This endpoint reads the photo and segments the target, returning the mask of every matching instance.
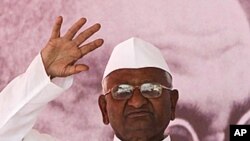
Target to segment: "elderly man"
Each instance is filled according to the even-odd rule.
[[[175,108],[178,97],[178,90],[172,90],[172,78],[168,66],[159,50],[152,45],[138,38],[131,38],[115,47],[110,58],[105,70],[102,83],[104,94],[99,97],[99,104],[103,117],[103,122],[106,124],[110,123],[116,135],[115,140],[132,141],[160,141],[164,139],[164,141],[169,141],[169,139],[163,134],[170,121],[175,118]]]
[[[172,88],[172,78],[168,66],[163,57],[158,49],[149,43],[137,38],[131,38],[116,46],[112,53],[104,73],[102,82],[103,90],[103,94],[99,98],[99,104],[105,124],[111,124],[115,134],[114,141],[170,141],[170,139],[164,132],[170,121],[175,118],[175,108],[178,97],[178,91]],[[83,42],[100,28],[99,24],[94,25],[73,39],[76,33],[87,20],[81,19],[62,37],[60,37],[60,29],[62,21],[62,17],[59,17],[52,32],[52,36],[48,44],[41,52],[41,58],[37,57],[32,63],[24,75],[12,81],[0,94],[0,110],[1,114],[0,129],[0,141],[54,141],[54,139],[48,135],[40,135],[37,131],[31,130],[35,120],[42,106],[53,99],[60,93],[71,85],[70,75],[75,74],[88,69],[86,65],[75,64],[76,61],[89,52],[102,45],[103,39],[98,39],[88,44],[80,46]],[[15,95],[13,89],[21,89],[21,94]],[[58,77],[67,77],[62,80],[58,80]],[[50,79],[42,77],[46,74]],[[38,65],[43,63],[44,68]],[[37,83],[33,83],[37,77]],[[17,86],[21,82],[22,86]],[[34,72],[38,70],[39,74]]]

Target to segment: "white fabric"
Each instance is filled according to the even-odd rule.
[[[46,134],[42,134],[35,130],[31,130],[25,137],[23,140],[24,141],[56,141],[56,139]]]
[[[163,56],[159,50],[159,49],[154,46],[151,44],[143,40],[138,38],[133,37],[117,45],[114,49],[111,55],[104,72],[103,78],[105,78],[107,75],[116,70],[124,68],[136,68],[153,67],[162,69],[170,73],[168,74],[172,74],[171,73],[167,64]]]
[[[163,140],[161,141],[171,141],[170,137],[168,136]],[[118,138],[117,137],[117,136],[114,136],[114,140],[112,141],[122,141]]]
[[[57,78],[53,79],[53,83],[47,75],[44,68],[42,60],[40,53],[32,62],[26,71],[26,72],[17,77],[13,80],[1,91],[0,96],[0,141],[21,141],[24,137],[24,141],[37,141],[40,139],[35,137],[39,135],[41,140],[40,141],[49,141],[53,138],[48,139],[48,136],[41,135],[37,132],[31,131],[32,128],[41,109],[49,102],[57,97],[61,93],[72,85],[73,80],[72,77],[62,78],[61,79]],[[40,137],[45,137],[44,139]]]

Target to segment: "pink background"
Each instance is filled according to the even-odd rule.
[[[90,65],[90,71],[76,75],[73,86],[59,97],[47,105],[39,117],[35,127],[42,132],[49,133],[63,141],[78,141],[82,140],[99,141],[111,140],[113,134],[111,128],[103,124],[96,100],[101,93],[101,77],[112,49],[116,44],[133,36],[139,37],[154,44],[161,49],[172,71],[174,79],[174,86],[180,91],[180,97],[177,109],[177,119],[170,126],[166,132],[184,139],[181,141],[228,141],[228,134],[229,124],[250,124],[250,97],[249,93],[250,87],[250,34],[249,30],[250,4],[247,0],[206,0],[161,0],[151,1],[139,0],[135,1],[99,0],[70,1],[64,0],[0,0],[0,7],[0,89],[3,89],[6,84],[19,74],[23,72],[45,44],[49,37],[54,20],[59,14],[65,18],[62,30],[63,34],[71,24],[81,17],[86,17],[88,22],[85,28],[97,22],[101,23],[102,27],[101,31],[87,41],[90,41],[98,36],[104,38],[105,44],[99,49],[84,58],[80,61]]]

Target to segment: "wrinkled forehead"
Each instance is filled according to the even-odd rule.
[[[105,88],[120,84],[124,84],[139,85],[146,82],[157,82],[169,87],[172,87],[172,76],[168,72],[164,70],[159,68],[150,67],[146,67],[144,68],[133,68],[119,69],[112,72],[103,79],[102,85],[104,90],[105,90]]]

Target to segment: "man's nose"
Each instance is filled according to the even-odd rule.
[[[133,94],[129,100],[128,98],[128,105],[133,106],[135,108],[140,108],[141,107],[148,102],[146,98],[142,95],[139,89],[135,89],[133,92]]]

